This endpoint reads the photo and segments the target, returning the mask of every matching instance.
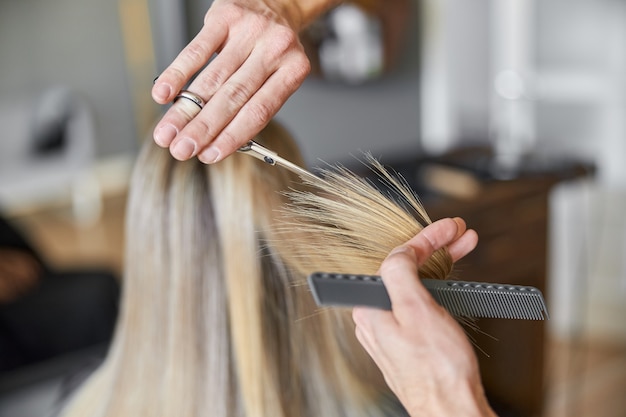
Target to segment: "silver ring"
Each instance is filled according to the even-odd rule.
[[[181,90],[175,98],[175,101],[179,99],[179,98],[183,98],[191,101],[195,104],[202,110],[205,104],[204,100],[199,96],[187,90]]]

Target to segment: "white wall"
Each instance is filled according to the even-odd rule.
[[[0,0],[0,100],[6,102],[19,98],[34,99],[47,88],[60,85],[69,86],[76,93],[82,96],[93,111],[96,129],[97,153],[100,157],[115,154],[136,148],[137,142],[133,111],[127,76],[117,1],[81,0],[32,0],[24,1]],[[10,136],[11,126],[3,126],[4,136]],[[11,140],[27,140],[13,136]]]
[[[368,85],[355,87],[339,85],[318,80],[309,80],[290,99],[277,116],[298,140],[309,164],[319,165],[318,158],[328,163],[352,161],[352,156],[359,157],[361,151],[371,151],[374,155],[383,157],[387,161],[394,157],[414,157],[420,155],[421,151],[419,139],[419,93],[420,89],[419,72],[416,68],[413,74],[397,75],[391,78],[374,82]]]
[[[618,0],[544,0],[537,3],[537,70],[535,86],[538,144],[543,152],[558,156],[569,155],[594,162],[598,168],[599,180],[605,185],[626,187],[626,3]]]

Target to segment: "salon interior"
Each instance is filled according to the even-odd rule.
[[[626,64],[626,2],[619,0],[358,0],[345,2],[302,32],[301,38],[313,67],[310,76],[275,117],[297,138],[309,167],[340,163],[367,177],[358,159],[367,151],[402,175],[420,197],[432,219],[460,215],[481,236],[478,248],[457,265],[461,280],[534,286],[543,292],[549,316],[546,320],[480,319],[482,333],[474,334],[485,389],[498,415],[526,417],[626,417]],[[141,141],[151,140],[153,126],[165,110],[150,99],[151,83],[200,28],[210,0],[84,0],[0,1],[0,214],[10,236],[0,237],[0,274],[7,272],[19,256],[11,244],[17,239],[46,266],[42,269],[56,276],[55,295],[21,303],[49,278],[38,275],[23,283],[0,275],[0,343],[19,333],[38,340],[38,332],[47,333],[50,345],[29,354],[0,346],[7,359],[0,370],[0,415],[10,417],[48,416],[71,373],[108,346],[116,312],[104,307],[88,326],[97,334],[85,341],[79,337],[82,327],[55,329],[54,315],[67,304],[84,303],[83,294],[95,291],[117,297],[123,277],[124,215],[129,178]]]

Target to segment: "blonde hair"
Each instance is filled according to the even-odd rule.
[[[179,162],[148,140],[143,148],[132,177],[126,223],[126,261],[122,306],[115,337],[105,361],[76,394],[64,411],[64,416],[185,416],[244,417],[384,416],[401,410],[376,367],[357,342],[349,311],[338,309],[318,310],[305,286],[299,285],[312,269],[333,270],[363,267],[362,272],[373,272],[391,248],[417,233],[424,226],[399,204],[344,171],[325,173],[325,178],[301,188],[295,175],[238,153],[215,165],[206,166],[196,161]],[[273,122],[260,134],[260,141],[289,159],[302,163],[295,143],[284,130]],[[450,257],[443,251],[433,271],[449,271]],[[415,198],[408,198],[410,204],[422,207]],[[421,222],[430,222],[423,212]]]

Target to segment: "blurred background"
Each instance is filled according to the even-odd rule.
[[[298,138],[309,166],[340,162],[358,170],[361,151],[369,151],[402,174],[421,196],[432,218],[462,215],[482,238],[478,249],[458,265],[457,279],[532,285],[544,290],[551,319],[545,322],[479,321],[480,328],[493,337],[475,334],[486,392],[500,416],[626,416],[626,212],[626,3],[622,0],[367,0],[347,2],[312,24],[301,36],[313,66],[313,73],[276,116]],[[210,0],[120,0],[114,3],[91,0],[22,1],[0,0],[0,261],[0,416],[48,416],[79,373],[105,353],[114,324],[123,262],[123,222],[127,182],[140,142],[148,138],[163,109],[150,100],[151,82],[200,28]]]

